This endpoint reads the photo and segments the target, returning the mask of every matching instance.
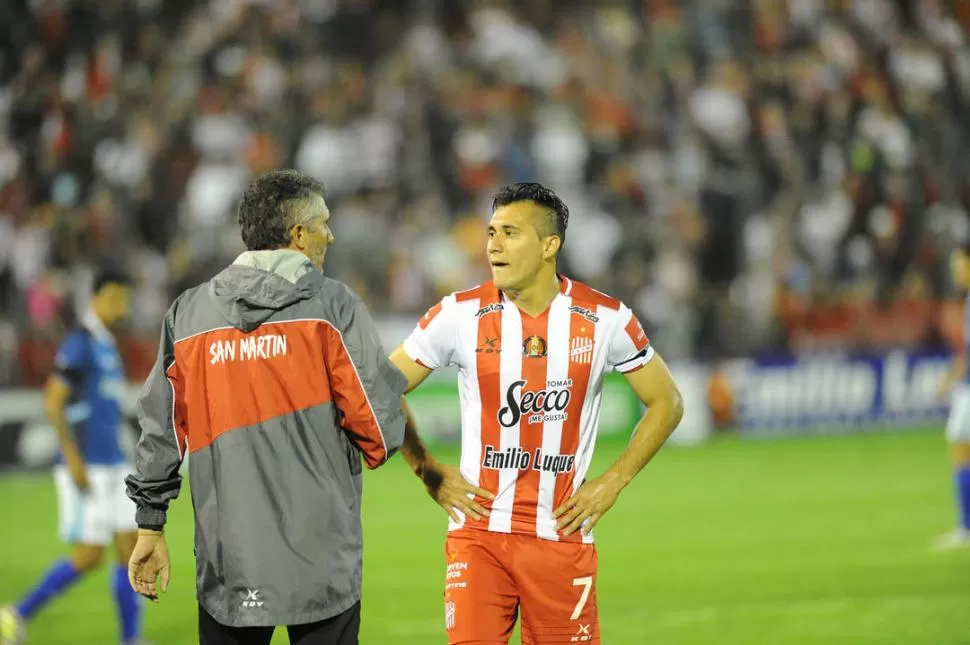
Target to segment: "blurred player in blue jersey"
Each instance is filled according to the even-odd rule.
[[[936,546],[940,549],[956,548],[970,545],[970,375],[967,371],[967,353],[970,348],[970,294],[964,306],[963,345],[962,350],[955,360],[941,388],[941,394],[946,395],[952,391],[952,404],[946,430],[947,441],[950,445],[953,460],[956,494],[959,509],[960,523],[958,527],[938,540]],[[955,284],[963,290],[970,290],[970,244],[954,251],[951,260],[951,272]]]
[[[6,645],[22,643],[26,625],[43,607],[101,564],[106,546],[114,542],[118,560],[110,577],[120,619],[121,642],[126,645],[140,642],[140,600],[128,583],[127,564],[137,538],[134,503],[127,498],[124,479],[130,471],[119,442],[123,418],[124,377],[120,354],[110,329],[127,316],[129,305],[129,291],[126,276],[105,271],[95,279],[90,304],[78,327],[66,337],[56,353],[55,371],[45,387],[45,409],[59,440],[60,450],[54,472],[61,538],[72,547],[69,556],[55,563],[17,605],[0,609],[0,643]]]

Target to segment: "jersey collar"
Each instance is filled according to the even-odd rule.
[[[560,293],[567,296],[571,295],[571,292],[573,288],[573,281],[564,275],[557,273],[557,277],[559,278],[560,286]]]
[[[82,325],[91,332],[95,338],[103,342],[113,344],[115,343],[115,338],[94,312],[93,308],[88,307],[81,319]]]
[[[557,298],[561,295],[570,296],[574,285],[573,281],[564,275],[557,272],[557,276],[560,286],[560,290],[556,297]],[[497,302],[510,302],[503,289],[496,288],[493,281],[489,281],[488,285],[495,290]]]

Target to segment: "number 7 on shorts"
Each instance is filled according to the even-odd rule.
[[[572,586],[584,586],[583,590],[579,600],[569,620],[577,620],[580,616],[588,601],[593,582],[593,576],[584,576],[586,577],[575,578],[572,582]]]

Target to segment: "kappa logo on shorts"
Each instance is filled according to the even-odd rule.
[[[445,604],[445,620],[446,630],[451,630],[455,626],[456,610],[456,606],[454,601],[447,601]]]
[[[592,624],[580,624],[579,629],[576,635],[571,638],[571,642],[583,642],[592,641],[593,637],[591,631]]]

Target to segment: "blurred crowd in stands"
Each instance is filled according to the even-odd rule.
[[[539,180],[561,193],[573,212],[561,262],[563,272],[621,298],[640,314],[654,343],[667,356],[709,358],[769,352],[935,345],[959,336],[959,297],[947,276],[948,253],[970,233],[970,3],[963,0],[100,0],[3,0],[0,4],[0,385],[43,382],[53,346],[83,304],[93,269],[105,264],[127,269],[136,280],[133,316],[123,336],[129,372],[138,379],[152,363],[160,320],[174,295],[216,273],[241,250],[232,206],[251,175],[281,166],[297,167],[326,182],[336,240],[326,271],[356,289],[378,315],[415,318],[442,295],[488,278],[484,248],[491,193],[505,182]]]

